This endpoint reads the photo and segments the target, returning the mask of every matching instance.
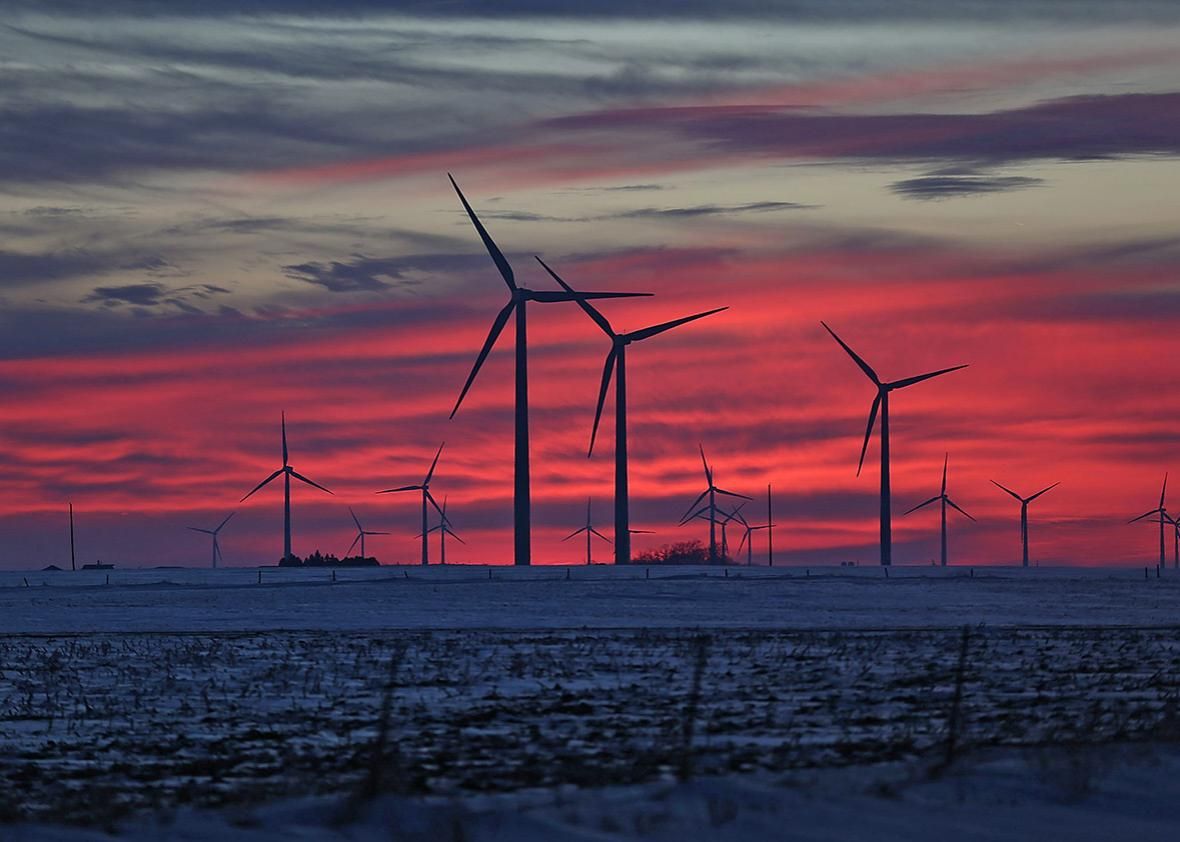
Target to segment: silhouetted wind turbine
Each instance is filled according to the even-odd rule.
[[[514,564],[528,566],[531,562],[530,535],[531,509],[530,501],[526,306],[529,301],[544,303],[561,302],[591,298],[616,298],[646,295],[642,293],[580,292],[575,294],[553,291],[535,291],[516,285],[512,268],[475,213],[453,178],[447,174],[476,230],[509,289],[510,299],[498,314],[450,415],[454,417],[483,363],[515,309],[516,316],[515,333],[515,449],[514,482]]]
[[[446,536],[449,535],[465,545],[465,541],[453,531],[451,522],[447,513],[447,498],[445,495],[440,512],[440,520],[438,524],[430,529],[429,532],[440,532],[440,565],[446,565],[445,554]]]
[[[373,531],[366,531],[362,526],[354,511],[349,507],[350,514],[357,528],[358,532],[352,543],[348,548],[342,558],[347,558],[349,554],[359,541],[360,545],[361,559],[367,558],[365,547],[365,536],[374,536],[389,535],[389,532]]]
[[[717,308],[627,333],[616,333],[607,319],[584,298],[578,298],[577,303],[611,340],[612,346],[606,357],[587,456],[592,454],[606,396],[613,374],[615,378],[616,441],[615,446],[615,564],[626,564],[630,562],[629,497],[628,476],[626,350],[630,344],[648,339],[682,325],[725,310],[726,307]],[[569,295],[578,294],[538,256],[537,261]]]
[[[859,356],[825,323],[821,321],[822,325],[848,354],[877,388],[877,395],[872,404],[857,471],[859,476],[877,415],[880,409],[881,423],[881,472],[880,557],[882,566],[889,566],[891,562],[891,513],[889,467],[889,393],[932,378],[967,367],[967,365],[960,365],[890,382],[882,382],[872,368]]]
[[[422,494],[421,505],[421,565],[428,566],[428,536],[429,530],[427,520],[427,505],[428,501],[442,515],[442,510],[429,492],[429,486],[445,442],[443,442],[440,446],[422,483],[415,485],[409,485],[377,492],[378,494],[393,493],[420,490]]]
[[[773,529],[774,525],[773,521],[771,484],[767,483],[767,527],[768,549],[768,566],[773,568]]]
[[[773,525],[770,523],[762,525],[752,525],[736,511],[735,514],[745,530],[737,551],[739,556],[743,546],[747,547],[747,566],[752,566],[752,533],[759,530],[768,530],[768,534]]]
[[[221,551],[219,546],[218,535],[221,530],[237,512],[231,512],[216,528],[211,530],[197,527],[187,527],[188,529],[213,536],[212,537],[212,568],[217,568],[219,558],[221,558]]]
[[[1168,518],[1167,512],[1165,506],[1165,498],[1167,478],[1167,473],[1165,473],[1158,507],[1141,515],[1128,522],[1133,523],[1155,515],[1159,515],[1159,534],[1160,568],[1164,569],[1166,565],[1165,550],[1165,522]]]
[[[292,558],[291,541],[290,482],[292,477],[332,495],[330,490],[296,472],[289,464],[287,440],[285,429],[285,411],[281,416],[282,456],[283,462],[282,467],[274,472],[243,497],[240,502],[244,502],[255,493],[282,474],[284,479],[284,560]]]
[[[586,565],[592,564],[591,553],[591,535],[596,536],[609,543],[613,543],[610,539],[600,533],[593,527],[591,517],[591,499],[587,498],[586,522],[584,526],[562,539],[563,542],[571,539],[584,532],[586,536]]]
[[[719,521],[717,516],[716,495],[718,494],[749,501],[750,497],[721,489],[714,485],[713,472],[705,457],[703,445],[698,444],[707,483],[707,487],[693,502],[688,508],[688,512],[680,521],[681,526],[697,516],[696,507],[707,497],[708,501],[707,506],[701,511],[707,511],[710,528],[709,558],[710,564],[718,561],[716,539],[716,526]]]
[[[935,502],[941,502],[941,566],[945,567],[948,563],[947,542],[947,525],[946,518],[948,505],[974,522],[976,520],[967,513],[949,498],[946,493],[947,481],[947,463],[949,459],[949,453],[944,458],[944,467],[942,475],[942,481],[940,494],[927,500],[904,512],[902,516],[907,515]]]
[[[728,542],[727,531],[728,523],[735,519],[739,519],[739,522],[745,523],[745,519],[740,516],[740,508],[745,505],[744,501],[738,508],[731,512],[727,513],[722,509],[718,508],[718,512],[723,516],[714,521],[721,526],[721,554],[722,558],[728,558]],[[712,520],[707,505],[697,510],[693,515],[693,519]]]
[[[1060,484],[1060,482],[1056,482],[1049,486],[1026,498],[1022,497],[1015,492],[1003,486],[992,479],[992,483],[1016,499],[1021,502],[1021,533],[1023,552],[1022,566],[1027,568],[1029,564],[1028,545],[1028,523],[1027,512],[1028,504],[1043,494]]]
[[[71,566],[71,570],[76,572],[75,545],[74,514],[71,501],[69,504],[69,516],[70,538]]]

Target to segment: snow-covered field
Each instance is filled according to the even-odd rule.
[[[677,628],[877,628],[972,625],[1180,625],[1180,571],[1145,578],[1143,569],[894,567],[887,580],[880,568],[728,568],[651,568],[647,568],[581,567],[495,568],[451,566],[338,570],[333,584],[330,570],[187,569],[64,573],[0,573],[0,631],[10,633],[125,631],[179,631],[444,629]]]
[[[932,838],[1026,839],[1060,826],[1065,801],[1084,801],[1096,811],[1069,838],[1120,838],[1111,826],[1144,838],[1173,838],[1178,810],[1135,809],[1100,793],[1180,771],[1180,574],[1127,570],[899,568],[771,569],[633,568],[414,568],[353,571],[294,570],[254,569],[116,571],[0,574],[0,819],[119,825],[134,838],[279,838],[301,823],[313,837],[388,838],[390,826],[414,824],[421,839],[664,838],[764,839],[810,805],[798,839],[928,838],[901,833],[934,814]],[[402,794],[353,811],[344,827],[330,818],[380,769],[380,789]],[[963,691],[956,734],[961,760],[933,783],[924,772],[945,753],[957,685]],[[86,833],[44,825],[0,828],[20,839],[83,838]],[[993,835],[966,836],[962,828],[987,816],[996,798],[1008,810]],[[144,816],[192,807],[171,831]],[[695,780],[674,784],[688,757]]]

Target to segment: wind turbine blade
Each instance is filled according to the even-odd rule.
[[[577,303],[596,324],[605,332],[608,337],[614,338],[615,334],[607,319],[583,298],[576,298]],[[576,294],[574,290],[553,270],[537,255],[537,260],[546,271],[567,293]]]
[[[747,529],[744,533],[735,553],[735,556],[740,554],[747,540],[749,539],[751,530]]]
[[[605,541],[610,544],[614,544],[612,540],[596,530],[596,529],[590,527],[590,532],[594,535]]]
[[[703,444],[698,442],[698,445],[707,481],[709,486],[712,487],[713,483],[713,477],[712,472],[707,462],[703,449]]]
[[[1161,510],[1164,508],[1166,488],[1168,474],[1166,471],[1161,492],[1159,507]]]
[[[699,495],[687,509],[685,514],[682,518],[680,522],[683,523],[687,522],[692,517],[691,513],[695,510],[698,505],[706,496],[709,492],[708,488]]]
[[[632,529],[627,530],[632,534],[656,534],[655,531],[650,530]]]
[[[360,534],[358,534],[345,552],[344,557],[348,556],[359,541],[360,539]]]
[[[989,480],[999,488],[1004,491],[1017,500],[1023,503],[1025,501],[1017,493],[1005,487],[994,480]]]
[[[873,369],[844,342],[826,323],[821,320],[821,324],[850,356],[861,369],[870,379],[876,385],[880,386],[881,382]]]
[[[720,307],[643,329],[626,334],[626,338],[632,341],[641,341],[682,325],[728,309],[728,307]]]
[[[508,320],[516,304],[514,298],[499,312],[495,319],[483,346],[454,406],[449,417],[453,418],[472,384],[477,374]]]
[[[1142,520],[1146,518],[1156,516],[1161,512],[1157,509],[1145,513],[1139,516],[1128,521],[1128,524],[1136,522]]]
[[[295,471],[291,470],[290,472],[293,477],[303,482],[326,492],[326,493],[333,494],[329,489],[309,479]]]
[[[218,526],[214,531],[215,533],[220,531],[229,521],[236,513],[236,511],[230,513]]]
[[[187,528],[191,530],[206,534],[210,534],[211,535],[215,534],[213,530],[211,530],[189,526],[185,528]]]
[[[1034,500],[1048,491],[1060,484],[1060,480],[1047,487],[1039,491],[1027,499],[1029,503]]]
[[[908,378],[887,384],[892,389],[898,389],[907,387],[926,380],[968,367],[968,364],[964,364]]]
[[[281,414],[282,453],[283,463],[284,467],[288,465],[288,450],[287,439],[285,429],[285,410]]]
[[[933,497],[921,503],[902,513],[903,515],[907,515],[924,507],[941,499],[941,495],[939,496]]]
[[[446,533],[450,535],[456,540],[463,544],[467,543],[455,533],[449,529],[445,529]]]
[[[385,531],[366,531],[362,534],[369,536],[383,536],[393,534]]]
[[[530,290],[528,295],[531,299],[540,303],[552,303],[601,299],[609,299],[635,297],[650,297],[652,293],[610,292],[598,291],[588,292],[578,291],[571,293],[560,291],[550,291],[546,290],[536,291]]]
[[[417,485],[409,485],[401,487],[384,490],[377,492],[378,494],[393,493],[417,490],[421,490],[423,486]]]
[[[946,492],[947,478],[947,467],[949,459],[949,453],[944,454],[944,467],[942,477],[941,494],[945,496]]]
[[[422,485],[425,486],[429,484],[441,455],[442,450],[445,445],[445,441],[440,445]]]
[[[351,507],[348,508],[348,509],[356,526],[359,532],[364,530],[362,526]]]
[[[882,399],[880,390],[872,403],[868,421],[857,470],[858,477],[862,469],[871,435],[877,416]]]
[[[588,527],[582,527],[562,539],[561,538],[562,542],[567,541],[575,537],[583,532],[587,531]]]
[[[618,350],[617,345],[612,347],[606,358],[598,397],[590,442],[587,455],[588,459],[592,454],[597,432],[600,422],[605,400],[617,358]]]
[[[427,499],[432,505],[439,515],[445,517],[445,516],[441,508],[430,493],[429,490],[424,487],[423,490],[425,495]]]
[[[267,478],[254,487],[249,493],[242,498],[239,502],[243,502],[263,487],[283,473],[283,469],[278,469]]]
[[[947,498],[947,504],[965,516],[972,521],[976,521],[977,520],[950,499],[951,498]]]
[[[516,289],[513,270],[501,251],[486,230],[452,176],[448,172],[448,177],[467,213],[485,246],[510,290]]]

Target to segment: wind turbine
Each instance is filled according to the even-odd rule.
[[[292,477],[332,495],[330,490],[298,473],[289,464],[287,440],[285,429],[285,411],[281,416],[282,446],[282,455],[283,463],[281,467],[260,483],[239,501],[243,502],[280,475],[284,476],[284,561],[292,557],[291,538],[290,490]]]
[[[608,543],[612,543],[610,539],[600,533],[593,527],[591,517],[591,500],[588,496],[587,500],[586,521],[584,526],[562,539],[563,542],[571,539],[584,532],[586,536],[586,565],[592,564],[591,555],[591,535],[597,536]]]
[[[606,357],[587,457],[592,455],[597,432],[611,378],[615,374],[615,433],[615,564],[628,564],[630,560],[629,495],[628,478],[626,350],[628,345],[650,338],[682,325],[728,309],[721,307],[627,333],[616,333],[607,319],[584,298],[577,298],[577,303],[611,340],[612,346]],[[556,282],[570,295],[578,294],[542,260],[537,256],[538,261]]]
[[[944,467],[942,475],[942,481],[940,494],[925,501],[904,512],[902,516],[907,515],[935,502],[941,502],[941,566],[945,567],[948,563],[947,544],[947,509],[948,505],[974,522],[976,519],[967,513],[947,496],[946,490],[947,482],[947,464],[949,460],[949,453],[944,458]]]
[[[773,521],[771,484],[767,483],[767,527],[768,549],[768,566],[773,568],[773,529],[774,525]]]
[[[465,541],[453,531],[451,522],[447,513],[447,497],[445,496],[440,512],[440,522],[435,526],[430,528],[429,532],[440,532],[440,565],[446,565],[445,554],[446,535],[449,535],[465,545]]]
[[[421,566],[428,566],[428,537],[429,529],[427,523],[428,501],[440,514],[444,513],[430,493],[429,486],[445,442],[443,442],[440,446],[422,483],[415,485],[409,485],[377,492],[378,494],[393,493],[420,490],[422,494],[421,505]]]
[[[349,507],[350,514],[357,528],[358,532],[352,543],[341,558],[347,558],[349,554],[359,541],[360,545],[361,559],[367,558],[365,547],[365,536],[389,535],[391,533],[376,531],[366,531],[362,526],[354,511]]]
[[[70,549],[71,557],[71,570],[76,572],[75,544],[74,513],[71,500],[69,504]]]
[[[1060,484],[1056,482],[1029,497],[1025,498],[991,479],[992,483],[1016,499],[1021,502],[1021,534],[1023,550],[1023,559],[1022,564],[1026,569],[1029,565],[1028,546],[1028,523],[1027,512],[1028,504],[1043,494]]]
[[[1165,473],[1158,507],[1141,515],[1128,522],[1133,523],[1158,514],[1159,518],[1159,530],[1160,568],[1164,570],[1166,566],[1165,551],[1165,523],[1168,519],[1167,512],[1165,506],[1165,497],[1167,478],[1167,473]]]
[[[739,556],[743,546],[747,547],[747,566],[752,566],[752,533],[759,530],[768,530],[768,537],[773,524],[769,523],[762,525],[752,525],[736,511],[735,514],[745,530],[737,551]]]
[[[889,463],[889,393],[968,366],[960,365],[890,382],[882,382],[872,368],[860,357],[825,323],[820,321],[824,327],[847,353],[877,388],[877,395],[872,403],[857,471],[859,476],[879,409],[881,418],[881,438],[880,562],[882,566],[890,566],[892,559],[891,534],[891,513]]]
[[[212,537],[212,568],[216,569],[218,565],[218,561],[222,554],[219,546],[218,535],[221,530],[237,512],[231,512],[216,528],[211,530],[197,527],[187,527],[188,529],[213,536]]]
[[[716,495],[718,494],[749,501],[750,497],[721,489],[714,485],[713,472],[705,457],[702,445],[698,444],[707,483],[706,489],[696,498],[688,509],[688,513],[681,519],[680,526],[697,516],[696,508],[703,500],[708,499],[707,506],[701,511],[707,511],[710,525],[709,559],[710,563],[718,562],[716,539],[716,526],[719,521],[717,516]]]
[[[729,558],[727,531],[728,523],[735,519],[744,524],[744,518],[740,517],[738,508],[728,514],[719,508],[718,511],[722,516],[714,521],[721,526],[721,558]],[[710,521],[711,519],[707,506],[703,506],[694,513],[692,518]],[[744,501],[741,505],[745,505]]]
[[[642,293],[581,292],[536,291],[516,285],[512,268],[475,213],[452,176],[447,176],[510,292],[509,302],[498,313],[450,415],[454,417],[492,347],[515,309],[515,432],[514,497],[514,563],[519,566],[531,564],[530,531],[531,510],[530,494],[526,306],[529,301],[544,303],[562,302],[590,298],[616,298],[646,295]]]

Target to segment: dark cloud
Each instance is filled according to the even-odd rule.
[[[614,215],[618,218],[683,218],[707,216],[716,216],[742,213],[808,209],[812,209],[817,206],[790,202],[764,201],[759,202],[728,206],[718,205],[703,205],[663,208],[642,208],[622,212]]]
[[[958,161],[984,166],[1039,159],[1088,160],[1147,154],[1180,155],[1180,93],[1075,96],[1012,110],[978,114],[960,113],[861,114],[839,115],[797,108],[740,106],[606,111],[551,120],[548,125],[558,128],[650,128],[657,126],[707,144],[717,153],[764,157],[908,161]]]
[[[117,266],[122,262],[122,258],[92,253],[82,250],[63,250],[49,253],[29,254],[0,251],[0,282],[6,287],[34,285],[44,282],[97,274]]]
[[[371,292],[387,290],[395,287],[406,288],[420,285],[423,280],[409,276],[413,273],[445,275],[462,272],[487,265],[486,255],[462,255],[430,254],[383,258],[354,255],[350,261],[310,262],[283,266],[283,271],[288,277],[338,293]]]
[[[1045,181],[1039,178],[1014,176],[976,175],[929,175],[899,181],[890,185],[890,190],[906,198],[920,200],[935,200],[1012,191],[1042,185]]]
[[[89,295],[82,299],[82,303],[100,303],[106,306],[118,306],[124,304],[131,304],[141,306],[154,306],[160,303],[161,296],[166,292],[166,288],[158,283],[142,283],[107,287],[96,287]]]
[[[94,288],[91,293],[82,299],[82,303],[97,303],[107,307],[116,307],[124,305],[132,305],[138,307],[155,307],[161,305],[172,305],[185,312],[196,314],[204,312],[187,302],[188,297],[206,300],[215,295],[228,294],[229,290],[223,287],[211,284],[202,284],[176,288],[169,288],[157,282],[112,286],[102,286]]]

